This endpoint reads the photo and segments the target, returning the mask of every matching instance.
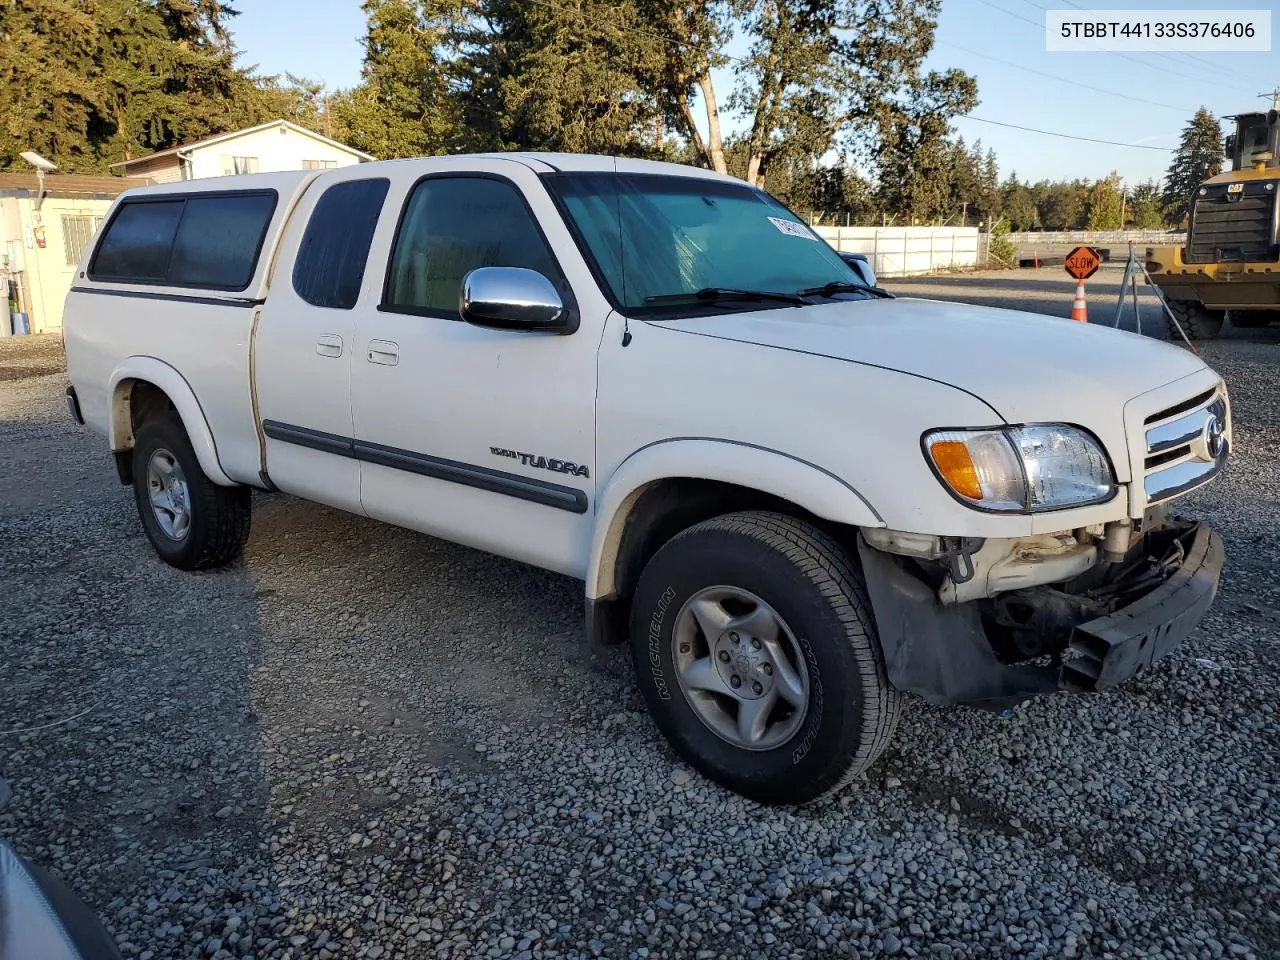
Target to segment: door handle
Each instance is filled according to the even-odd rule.
[[[397,365],[399,360],[399,347],[395,342],[382,340],[371,340],[369,344],[367,358],[370,363],[386,365]]]
[[[323,335],[318,338],[316,349],[317,355],[328,357],[341,357],[343,350],[343,342],[341,337],[336,335]]]

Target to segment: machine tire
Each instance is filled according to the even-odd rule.
[[[1256,310],[1252,311],[1244,310],[1230,310],[1228,314],[1228,319],[1232,327],[1240,329],[1249,329],[1266,328],[1274,319],[1280,319],[1280,312]]]
[[[182,422],[176,412],[168,411],[151,416],[136,429],[133,456],[133,485],[138,512],[146,534],[159,556],[167,563],[179,569],[190,571],[222,567],[239,557],[250,531],[251,491],[246,486],[226,487],[213,483],[202,470]],[[180,494],[165,495],[162,477],[165,473],[179,484]],[[169,510],[155,503],[157,499],[169,505]]]
[[[1177,300],[1167,300],[1168,306],[1179,322],[1188,339],[1193,340],[1213,340],[1219,335],[1227,312],[1207,310],[1199,301]],[[1169,338],[1174,341],[1181,341],[1181,335],[1173,322],[1169,320],[1168,327]]]
[[[869,768],[890,741],[899,716],[900,694],[890,686],[863,578],[850,554],[817,527],[782,514],[744,511],[715,518],[686,529],[660,548],[643,569],[632,604],[631,647],[638,683],[654,721],[678,753],[705,776],[749,798],[766,804],[805,804],[832,793]],[[744,706],[768,699],[769,705],[755,711],[763,720],[757,745],[748,745],[742,732]],[[734,607],[743,595],[762,602]],[[678,672],[677,655],[684,659],[684,670]],[[767,621],[773,617],[772,642]]]

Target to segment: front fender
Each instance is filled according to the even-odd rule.
[[[143,381],[151,384],[166,394],[181,418],[201,468],[211,481],[222,486],[238,485],[221,468],[213,435],[202,409],[190,385],[177,369],[156,358],[147,356],[131,356],[117,365],[111,375],[108,390],[111,401],[109,427],[109,441],[113,453],[132,449],[134,441],[129,401],[133,383]]]
[[[658,481],[679,478],[705,479],[745,486],[786,500],[821,518],[858,527],[884,527],[885,522],[866,499],[850,484],[822,467],[777,451],[747,443],[711,438],[673,438],[644,446],[625,459],[607,480],[596,499],[596,522],[586,579],[587,598],[595,600],[611,596],[615,591],[616,563],[628,515],[646,488]]]

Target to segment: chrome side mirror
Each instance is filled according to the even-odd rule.
[[[463,320],[474,325],[506,329],[555,330],[568,327],[569,314],[558,292],[549,280],[537,271],[513,267],[483,267],[472,270],[464,276],[461,287],[459,311]]]

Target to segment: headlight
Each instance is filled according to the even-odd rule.
[[[990,511],[1030,513],[1098,503],[1110,499],[1115,489],[1114,476],[1106,455],[1097,440],[1079,428],[1057,424],[1036,424],[992,430],[939,430],[924,435],[923,448],[939,478],[955,496],[977,508]]]

